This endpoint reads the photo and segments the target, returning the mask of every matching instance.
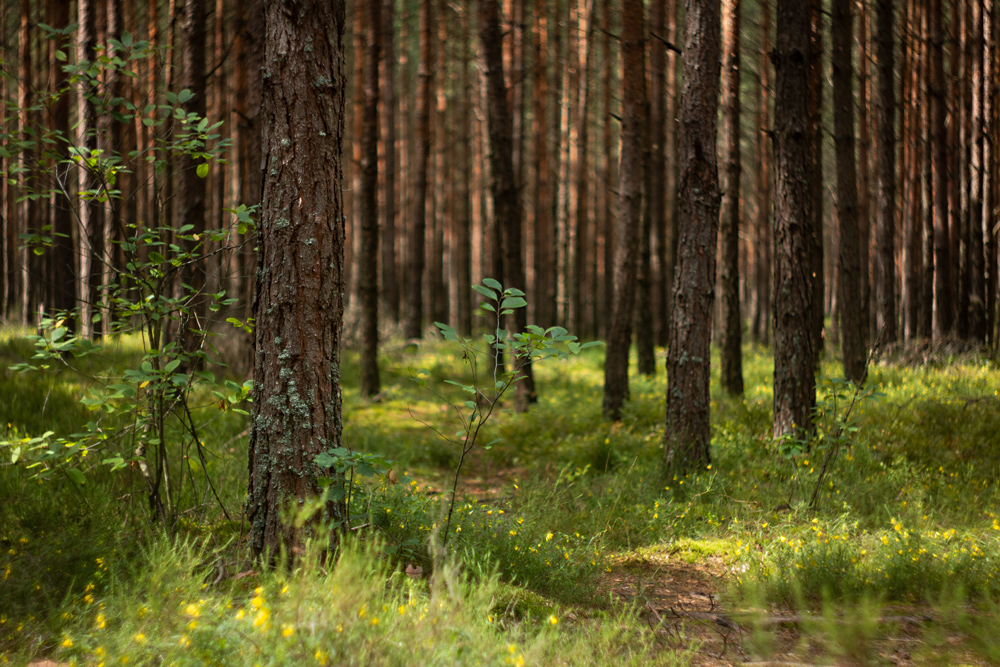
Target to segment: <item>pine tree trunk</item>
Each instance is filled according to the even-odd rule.
[[[983,207],[983,226],[985,270],[986,336],[996,349],[995,330],[998,282],[997,277],[998,266],[997,257],[997,218],[996,207],[998,203],[996,196],[998,161],[997,132],[997,106],[996,31],[997,25],[994,0],[984,0],[984,89],[983,132],[984,140]]]
[[[976,343],[983,343],[986,339],[985,276],[983,232],[984,154],[983,133],[984,129],[983,14],[983,0],[971,0],[972,19],[970,38],[972,47],[971,78],[972,91],[971,96],[972,111],[971,122],[971,183],[969,199],[968,238],[969,304],[969,338]]]
[[[363,88],[364,104],[361,142],[362,148],[361,175],[361,243],[359,283],[359,296],[361,313],[360,390],[363,397],[374,397],[380,390],[378,363],[378,263],[379,241],[378,208],[378,146],[379,66],[382,42],[381,0],[365,3],[368,28],[366,32],[363,59]]]
[[[723,50],[722,87],[723,118],[721,139],[723,169],[721,175],[722,194],[720,232],[720,283],[721,319],[719,323],[721,330],[721,386],[730,395],[743,396],[742,351],[742,321],[739,291],[739,246],[741,158],[740,149],[740,59],[741,14],[740,0],[726,0],[723,12],[722,29]]]
[[[673,307],[667,369],[668,373],[665,453],[667,464],[675,468],[693,468],[710,462],[710,361],[711,325],[720,201],[716,152],[716,134],[720,81],[720,4],[718,0],[689,0],[685,17],[685,41],[683,49],[684,89],[681,98],[681,139],[679,143],[680,178],[678,195],[680,235],[673,292]]]
[[[404,306],[404,331],[407,338],[414,339],[422,337],[424,310],[422,285],[424,280],[425,264],[426,208],[428,182],[427,171],[431,145],[431,119],[434,87],[435,57],[434,17],[433,0],[428,0],[422,4],[420,19],[420,57],[416,99],[416,136],[417,146],[412,160],[413,182],[410,197],[411,206],[407,244],[407,265],[406,274],[409,285]]]
[[[534,241],[534,291],[533,298],[536,323],[545,328],[555,325],[556,309],[556,286],[551,168],[549,163],[550,137],[548,75],[549,26],[546,3],[535,2],[535,62],[533,73],[534,116],[536,141],[535,154]]]
[[[605,417],[616,421],[620,419],[622,407],[628,395],[628,361],[634,313],[641,216],[643,173],[642,144],[645,92],[643,9],[641,0],[623,0],[622,55],[623,59],[622,104],[622,146],[620,169],[620,214],[614,265],[614,298],[606,352],[603,410]]]
[[[524,291],[525,285],[524,267],[521,258],[521,213],[519,191],[516,181],[512,156],[512,128],[504,77],[499,12],[496,0],[479,0],[480,34],[486,67],[488,121],[490,142],[490,160],[493,180],[492,187],[495,217],[502,232],[504,273],[503,282],[506,288],[516,288]],[[518,382],[516,392],[516,408],[522,412],[536,400],[532,368],[529,363],[521,369],[523,379]],[[525,309],[519,308],[510,316],[507,327],[514,332],[524,331],[527,323]]]
[[[833,0],[831,27],[833,79],[834,123],[836,156],[837,198],[837,214],[839,225],[839,257],[840,275],[838,300],[841,322],[843,363],[845,376],[856,383],[862,383],[865,375],[867,321],[862,317],[861,302],[861,275],[863,268],[860,260],[857,180],[855,156],[854,105],[852,52],[853,38],[852,0]]]
[[[266,8],[266,50],[261,118],[267,157],[262,167],[264,182],[262,221],[259,238],[260,269],[255,306],[255,394],[249,456],[249,485],[246,510],[251,529],[250,548],[252,557],[274,560],[283,546],[293,559],[301,555],[307,533],[292,522],[282,523],[281,515],[289,503],[302,503],[321,496],[320,475],[337,478],[337,471],[320,469],[312,462],[321,451],[340,446],[342,440],[340,350],[343,320],[344,262],[344,231],[341,152],[344,128],[344,45],[345,3],[341,0],[301,0],[298,4],[268,0]],[[311,526],[344,520],[343,502],[325,502],[323,515],[314,517]],[[331,550],[336,547],[338,532],[330,534]]]
[[[95,200],[80,203],[78,244],[79,268],[77,287],[77,300],[80,304],[79,321],[81,337],[89,338],[94,335],[93,317],[100,272],[100,262],[95,260],[103,251],[103,207]],[[78,11],[77,62],[94,60],[97,42],[96,25],[96,0],[78,0],[77,7]],[[81,84],[77,99],[79,137],[76,145],[90,151],[97,150],[95,107],[90,98],[92,93],[85,84]],[[78,183],[82,192],[97,188],[97,181],[94,175],[85,169],[80,170]]]
[[[771,298],[772,272],[772,218],[773,204],[771,195],[773,182],[771,167],[772,132],[770,122],[771,78],[770,74],[771,26],[770,0],[761,4],[761,49],[757,66],[759,75],[756,144],[757,171],[756,176],[756,202],[754,279],[756,296],[751,334],[755,342],[765,344],[769,343],[772,317]]]
[[[649,141],[651,151],[648,166],[650,187],[645,194],[649,211],[654,244],[655,267],[652,278],[652,309],[654,320],[654,339],[657,345],[665,346],[669,338],[668,293],[672,277],[668,273],[668,244],[666,214],[666,192],[664,187],[666,174],[666,74],[667,48],[663,41],[667,34],[667,0],[652,0],[650,8],[650,25],[651,37],[649,41],[650,84]]]
[[[396,135],[397,104],[396,91],[395,9],[395,0],[381,0],[383,4],[381,32],[385,51],[383,61],[384,80],[382,84],[384,117],[384,168],[383,181],[384,185],[381,245],[382,302],[385,315],[392,322],[399,322],[400,303],[396,269]]]
[[[75,286],[77,277],[73,244],[73,219],[69,201],[64,196],[69,193],[55,192],[50,208],[53,239],[53,245],[50,255],[51,266],[50,281],[53,287],[53,300],[46,305],[51,311],[71,312],[76,304]],[[53,104],[49,113],[53,129],[66,137],[70,137],[70,95],[61,95]],[[57,29],[64,29],[70,24],[69,3],[59,0],[48,0],[47,25]],[[54,90],[61,90],[66,86],[67,76],[62,67],[62,63],[52,54],[49,60],[50,70],[49,74]],[[52,165],[58,182],[72,189],[70,169],[66,163]],[[70,44],[66,35],[51,42],[52,50],[60,50],[68,55]],[[67,161],[69,153],[65,142],[57,142],[56,147],[60,162]]]
[[[777,0],[776,43],[773,57],[776,79],[774,120],[776,177],[775,196],[775,251],[774,412],[773,437],[800,436],[812,431],[812,415],[815,404],[815,338],[811,334],[814,318],[813,309],[821,306],[814,302],[811,275],[812,269],[812,198],[810,190],[810,143],[808,98],[802,94],[809,82],[810,24],[810,7],[798,0]]]
[[[936,342],[948,335],[952,328],[952,319],[954,294],[952,281],[949,239],[948,196],[950,187],[946,127],[946,118],[942,15],[942,0],[930,0],[930,66],[931,70],[930,99],[934,183],[933,192],[934,254],[934,286],[933,337]]]
[[[811,225],[811,250],[813,302],[812,321],[813,349],[817,366],[824,347],[825,284],[824,245],[824,211],[823,198],[824,190],[822,148],[824,132],[822,123],[824,74],[823,66],[822,13],[822,0],[811,0],[809,70],[809,82],[808,86],[809,100],[810,164],[809,177]]]
[[[192,92],[193,96],[184,106],[185,111],[205,118],[206,110],[205,62],[206,32],[205,0],[185,0],[182,26],[185,38],[182,53],[182,87]],[[191,354],[200,348],[203,338],[199,331],[207,329],[207,299],[203,292],[206,286],[205,262],[200,259],[204,254],[203,241],[192,238],[184,242],[187,252],[195,254],[199,259],[185,264],[181,272],[181,282],[189,286],[195,294],[195,303],[188,320],[184,324],[184,349]],[[179,217],[181,226],[191,226],[185,235],[201,236],[206,228],[206,181],[197,174],[197,167],[201,160],[185,159],[182,163],[178,193],[179,205]]]
[[[460,85],[461,92],[459,169],[457,203],[453,235],[453,271],[457,300],[455,311],[456,329],[462,334],[468,336],[472,334],[472,247],[472,154],[471,117],[473,110],[471,99],[473,85],[470,79],[471,57],[470,31],[468,12],[462,12],[462,55]]]
[[[877,326],[880,332],[881,343],[888,344],[897,341],[895,246],[896,177],[895,130],[896,103],[894,85],[893,18],[893,0],[877,0],[877,24],[876,61],[878,72],[876,100],[878,131],[876,148],[878,152],[876,239],[877,256],[875,281]]]
[[[858,192],[860,263],[861,269],[861,317],[867,332],[871,330],[873,321],[871,309],[871,281],[873,273],[871,266],[872,259],[870,242],[873,218],[871,212],[871,117],[872,83],[870,75],[870,26],[868,0],[857,0],[856,4],[858,19],[857,41],[858,51],[858,64],[859,118],[857,126],[859,144],[858,159]]]

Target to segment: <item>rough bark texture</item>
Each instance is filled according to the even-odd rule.
[[[972,87],[971,148],[971,183],[969,199],[968,236],[969,305],[969,338],[976,342],[986,342],[985,276],[983,232],[982,223],[985,164],[983,160],[984,99],[983,54],[983,0],[971,0],[972,21],[970,38],[972,45],[971,78]]]
[[[76,306],[75,286],[76,282],[75,258],[73,244],[73,218],[69,203],[60,192],[53,196],[50,210],[53,236],[53,246],[50,254],[52,299],[45,304],[49,310],[68,312]],[[62,95],[50,107],[50,118],[54,129],[66,137],[70,137],[70,95]],[[63,29],[70,24],[69,3],[62,0],[48,0],[47,24],[54,28]],[[53,52],[50,58],[50,76],[54,90],[61,90],[66,84],[67,76],[62,67],[62,62],[56,59]],[[58,164],[54,166],[58,182],[71,186],[68,164]],[[51,42],[51,48],[61,50],[68,55],[69,47],[69,36],[63,36]],[[61,160],[68,159],[68,146],[63,142],[59,142],[56,148]]]
[[[641,0],[623,0],[623,21],[622,44],[623,70],[622,143],[620,169],[620,212],[614,266],[614,297],[606,352],[603,410],[606,417],[613,420],[619,420],[622,406],[628,395],[628,360],[634,313],[639,240],[642,208],[642,134],[645,93],[643,10]]]
[[[837,209],[839,225],[839,256],[840,272],[838,300],[841,324],[843,363],[845,376],[856,383],[862,382],[865,374],[867,322],[862,318],[861,301],[861,273],[857,183],[855,148],[853,76],[852,50],[853,36],[852,0],[834,0],[832,8],[832,48],[834,124],[836,159]]]
[[[340,365],[344,280],[344,231],[341,158],[345,80],[343,56],[344,0],[266,1],[266,47],[262,114],[265,150],[263,207],[259,241],[258,287],[254,306],[256,361],[254,376],[255,396],[250,440],[248,497],[246,511],[251,527],[251,556],[274,558],[282,546],[295,555],[306,535],[280,519],[287,503],[303,503],[320,495],[318,475],[334,476],[335,472],[318,469],[312,461],[323,450],[340,446],[342,435]],[[326,503],[324,520],[342,520],[344,507],[337,503]]]
[[[721,386],[730,395],[739,396],[743,395],[742,353],[742,321],[739,290],[740,275],[739,270],[740,185],[742,168],[740,149],[740,52],[741,16],[740,0],[726,0],[722,22],[724,59],[722,73],[722,94],[723,118],[721,139],[723,170],[721,175],[722,191],[720,230],[720,253],[721,349]]]
[[[498,7],[496,0],[479,0],[480,34],[486,66],[488,120],[494,213],[502,235],[504,273],[503,282],[506,288],[525,289],[524,267],[521,256],[521,212],[519,191],[514,174],[512,129],[503,69],[502,44]],[[522,411],[538,400],[535,392],[532,368],[529,364],[522,368],[523,379],[518,382],[515,401],[518,410]],[[519,333],[526,329],[526,308],[517,308],[508,320],[507,328]]]
[[[551,178],[549,134],[549,122],[548,62],[549,36],[547,8],[545,3],[535,2],[535,23],[536,27],[534,81],[534,118],[536,125],[534,223],[534,243],[533,266],[535,291],[533,296],[535,321],[540,326],[549,327],[555,324],[556,312],[556,266],[554,249],[553,202]]]
[[[876,98],[876,111],[878,127],[876,149],[878,154],[875,281],[875,314],[881,342],[887,344],[897,341],[895,242],[896,183],[895,114],[896,102],[894,86],[893,17],[893,0],[877,0],[876,25],[876,64],[878,71]]]
[[[809,173],[811,236],[811,278],[813,293],[812,327],[813,347],[817,368],[824,345],[824,306],[825,302],[824,259],[824,215],[823,198],[824,192],[822,151],[823,135],[823,87],[825,76],[823,71],[822,0],[811,0],[808,98],[809,112]]]
[[[416,132],[417,146],[410,166],[414,174],[410,199],[411,208],[407,241],[406,278],[409,284],[404,305],[404,333],[407,338],[418,338],[422,337],[424,310],[422,285],[424,277],[425,259],[426,207],[428,183],[427,171],[431,145],[431,115],[433,111],[435,40],[433,31],[434,23],[434,2],[429,0],[422,4],[420,20],[420,59],[417,85]]]
[[[947,148],[944,65],[942,19],[942,0],[930,0],[930,104],[933,162],[934,285],[933,338],[938,341],[951,331],[954,292],[952,287],[948,210],[949,174]]]
[[[685,43],[683,48],[684,86],[681,98],[681,139],[679,143],[680,174],[677,265],[673,290],[673,307],[667,370],[668,375],[665,454],[668,465],[676,468],[695,467],[710,461],[710,344],[720,200],[716,154],[716,132],[720,82],[720,4],[718,0],[689,0],[685,17]]]
[[[996,29],[995,0],[984,0],[984,100],[983,121],[984,155],[982,222],[985,268],[985,324],[987,340],[996,348],[995,330],[998,281],[997,276],[997,223],[996,206],[998,158],[997,145],[997,110]]]
[[[379,65],[382,38],[381,1],[377,0],[366,4],[368,30],[366,31],[363,70],[364,113],[362,122],[361,201],[361,243],[359,281],[359,297],[361,309],[360,390],[363,397],[371,397],[380,392],[378,362],[378,263],[379,241],[378,208],[378,145]]]
[[[666,174],[666,74],[667,48],[663,41],[654,37],[649,42],[650,84],[649,142],[651,151],[648,164],[650,187],[644,195],[648,203],[654,244],[655,269],[653,279],[652,304],[656,345],[666,346],[669,335],[669,322],[667,308],[669,288],[672,278],[668,273],[668,255],[669,251],[667,231],[665,178]],[[650,8],[650,33],[664,37],[667,33],[667,0],[652,0]]]
[[[384,197],[381,245],[382,303],[385,315],[393,322],[399,321],[400,299],[396,268],[396,125],[397,111],[396,88],[395,16],[395,0],[381,0],[384,4],[382,11],[383,24],[381,28],[384,51],[383,67],[384,71],[383,97],[384,121]]]
[[[193,96],[184,106],[185,112],[205,117],[206,111],[205,58],[206,34],[206,21],[205,0],[185,0],[182,24],[185,40],[181,55],[182,61],[182,88],[190,90]],[[197,166],[204,160],[196,159],[184,159],[180,170],[178,196],[180,226],[191,226],[187,234],[202,235],[206,228],[206,181],[197,174]],[[187,352],[193,352],[200,347],[204,336],[196,331],[207,329],[207,300],[202,294],[196,297],[183,333],[184,347]],[[186,263],[181,270],[181,282],[189,286],[197,294],[206,288],[206,263],[200,260]],[[188,252],[204,255],[204,240],[187,240],[184,244]]]
[[[471,250],[473,217],[472,206],[472,134],[471,117],[473,113],[472,96],[472,84],[470,80],[470,42],[468,12],[462,12],[462,55],[460,85],[461,92],[459,166],[457,201],[453,225],[453,251],[452,272],[457,304],[454,311],[457,331],[467,336],[472,334],[472,254]]]
[[[771,76],[769,59],[771,22],[770,2],[761,6],[761,49],[758,64],[759,85],[757,119],[756,148],[757,154],[756,195],[757,206],[755,223],[756,235],[754,266],[755,296],[751,329],[753,339],[757,342],[767,344],[770,339],[772,315],[771,300],[772,268],[772,195],[773,179],[771,173],[771,153],[772,145],[770,119]]]
[[[858,155],[858,187],[859,229],[861,279],[861,305],[862,319],[869,332],[872,328],[871,297],[871,246],[870,241],[872,224],[871,205],[871,176],[870,143],[871,117],[869,112],[871,107],[871,84],[869,54],[870,31],[868,0],[857,0],[856,5],[858,20],[857,40],[858,52],[858,66],[859,110],[858,131],[859,148]]]
[[[814,303],[811,277],[812,267],[810,257],[812,239],[809,180],[810,139],[807,96],[802,94],[808,84],[810,6],[798,0],[778,0],[776,16],[776,42],[773,58],[776,78],[774,131],[776,175],[775,198],[775,226],[774,437],[799,435],[811,431],[813,409],[815,405],[815,340],[811,333]]]

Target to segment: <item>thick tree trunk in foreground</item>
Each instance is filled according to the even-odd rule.
[[[512,128],[503,71],[502,41],[497,0],[479,0],[480,34],[486,66],[488,121],[494,214],[501,231],[503,245],[504,287],[525,290],[524,266],[521,257],[521,212],[519,192],[514,173]],[[518,382],[516,390],[516,405],[519,412],[527,409],[528,405],[537,401],[532,368],[529,364],[522,368],[523,379]],[[527,324],[525,308],[517,308],[509,319],[508,328],[515,332],[523,332]]]
[[[806,433],[812,430],[812,414],[815,403],[815,352],[812,333],[814,303],[811,276],[812,218],[809,179],[810,139],[807,96],[803,94],[809,79],[808,69],[810,6],[799,0],[778,0],[776,17],[776,42],[773,58],[776,78],[774,124],[776,176],[775,197],[775,225],[774,434],[775,438]]]
[[[378,364],[378,263],[379,241],[378,210],[378,143],[379,65],[382,37],[381,0],[375,0],[366,4],[368,29],[365,38],[363,86],[364,106],[362,123],[361,202],[361,248],[358,280],[361,311],[360,389],[363,397],[371,397],[380,392]]]
[[[880,339],[883,344],[896,342],[897,336],[895,245],[896,177],[894,61],[893,44],[893,0],[877,0],[876,61],[878,72],[876,98],[877,123],[878,127],[876,149],[878,153],[876,237],[876,253],[874,289],[875,293],[875,312],[877,328],[881,331]]]
[[[837,199],[840,244],[839,251],[840,275],[838,300],[841,323],[843,361],[845,376],[858,384],[864,379],[866,355],[865,335],[867,331],[867,322],[862,318],[861,299],[861,273],[857,183],[855,149],[853,75],[852,53],[853,35],[852,0],[834,0],[832,10],[832,54],[835,146],[836,151]]]
[[[643,11],[641,0],[623,0],[623,96],[622,141],[620,172],[621,204],[614,265],[614,288],[613,305],[607,345],[603,408],[605,417],[617,421],[620,417],[621,409],[628,395],[628,361],[633,322],[642,207],[642,133],[645,93]]]
[[[665,454],[668,465],[679,468],[694,467],[710,461],[710,359],[711,325],[720,201],[716,155],[716,129],[720,82],[720,5],[718,0],[689,0],[685,17],[685,43],[683,48],[684,86],[681,102],[680,181],[678,193],[680,235],[673,292],[673,307],[667,368],[668,375]]]
[[[721,339],[721,386],[730,395],[739,396],[743,395],[742,352],[742,322],[739,289],[739,244],[741,159],[740,148],[740,37],[741,33],[740,0],[727,0],[722,20],[724,61],[722,73],[723,124],[722,131],[723,170],[721,179],[723,196],[721,207],[720,235]]]
[[[756,139],[757,165],[756,183],[757,193],[755,260],[754,264],[755,302],[751,332],[755,342],[767,344],[770,338],[772,316],[771,299],[772,267],[772,195],[773,179],[771,174],[772,152],[770,100],[771,94],[770,62],[769,58],[770,48],[771,15],[769,3],[763,3],[761,10],[761,49],[758,65],[759,84]]]
[[[253,420],[250,438],[247,514],[251,527],[251,556],[274,559],[282,547],[297,555],[305,539],[302,530],[280,520],[285,506],[317,498],[323,492],[316,479],[321,475],[334,476],[335,471],[318,469],[313,461],[321,451],[341,445],[340,341],[343,321],[344,261],[344,230],[341,157],[345,82],[343,52],[344,0],[301,0],[297,2],[266,1],[266,42],[262,118],[266,156],[263,166],[264,187],[259,246],[260,267],[254,311],[256,316]],[[324,505],[324,521],[343,519],[343,504],[330,502]],[[332,547],[336,546],[336,533],[331,534]]]

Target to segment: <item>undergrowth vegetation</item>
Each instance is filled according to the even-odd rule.
[[[306,557],[294,568],[264,572],[246,560],[241,504],[246,490],[247,426],[244,415],[219,408],[208,388],[191,399],[207,459],[183,452],[184,510],[170,539],[151,524],[141,479],[131,467],[114,472],[84,458],[85,484],[59,476],[40,482],[0,451],[0,663],[23,663],[42,657],[78,664],[671,664],[686,664],[699,649],[696,631],[678,643],[646,615],[642,598],[623,602],[613,583],[629,576],[637,559],[656,552],[697,564],[712,561],[724,607],[743,626],[741,649],[719,659],[776,651],[781,638],[765,619],[779,610],[812,615],[798,627],[815,641],[806,647],[836,659],[854,655],[889,631],[880,619],[888,609],[915,609],[936,620],[917,630],[929,655],[953,653],[988,661],[1000,659],[987,637],[1000,631],[993,604],[1000,599],[1000,372],[989,359],[969,356],[914,368],[876,362],[870,370],[867,394],[848,416],[843,384],[822,382],[816,423],[820,436],[841,433],[837,452],[817,486],[830,440],[805,443],[796,451],[771,439],[770,350],[745,348],[746,398],[732,400],[713,385],[712,463],[701,470],[666,478],[662,471],[665,377],[634,377],[621,423],[601,419],[602,348],[586,350],[571,360],[546,362],[535,370],[540,402],[525,414],[513,414],[513,396],[480,436],[492,449],[477,448],[466,458],[444,566],[432,555],[441,538],[452,476],[462,452],[436,434],[455,432],[454,415],[435,394],[461,401],[461,389],[443,381],[468,382],[468,366],[452,346],[433,341],[420,346],[389,344],[381,359],[384,390],[373,402],[360,399],[353,357],[344,355],[345,447],[390,461],[394,473],[357,478],[349,500],[365,514],[334,564]],[[89,419],[79,399],[87,387],[86,375],[65,370],[25,376],[5,370],[32,354],[17,330],[0,332],[0,436],[9,441],[50,432],[67,437]],[[142,355],[138,342],[124,337],[85,361],[90,376],[133,363]],[[821,374],[830,380],[842,374],[828,353]],[[205,475],[212,478],[220,498],[204,495]],[[411,381],[420,369],[427,389]]]

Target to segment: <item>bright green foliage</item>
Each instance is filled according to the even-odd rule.
[[[191,264],[205,262],[208,244],[221,254],[235,249],[229,240],[254,230],[253,212],[242,205],[233,210],[229,227],[196,234],[190,225],[173,230],[164,219],[162,210],[153,211],[151,221],[121,219],[123,195],[118,186],[121,175],[134,171],[139,161],[147,161],[159,175],[170,160],[193,159],[199,162],[198,174],[205,177],[210,163],[221,162],[229,141],[219,141],[218,126],[180,107],[192,97],[191,91],[167,92],[141,109],[127,98],[117,97],[101,82],[116,76],[135,77],[134,63],[156,56],[155,48],[124,33],[121,40],[109,39],[110,48],[94,61],[79,61],[62,66],[69,78],[63,88],[39,96],[38,107],[29,111],[29,120],[59,98],[85,90],[98,118],[125,128],[138,119],[152,131],[154,146],[145,154],[87,148],[91,138],[108,130],[99,122],[82,135],[29,127],[24,136],[3,134],[0,149],[6,157],[37,148],[42,158],[32,165],[12,159],[9,177],[22,179],[21,199],[54,198],[60,206],[74,208],[74,220],[81,220],[79,207],[100,204],[123,232],[107,242],[115,247],[94,260],[113,263],[106,272],[112,282],[99,287],[100,301],[88,319],[88,311],[47,314],[38,324],[38,333],[25,337],[34,345],[34,355],[10,369],[25,373],[69,369],[85,375],[89,381],[86,394],[79,400],[93,415],[66,434],[48,430],[34,436],[12,431],[0,439],[0,457],[29,470],[40,481],[59,475],[82,487],[90,472],[103,465],[115,472],[133,468],[141,473],[154,514],[168,530],[176,525],[187,467],[206,468],[205,452],[190,400],[193,394],[207,387],[221,409],[242,412],[239,406],[249,397],[252,383],[216,382],[207,343],[207,324],[195,315],[202,304],[214,313],[236,302],[223,291],[210,294],[181,282],[182,271]],[[90,325],[101,321],[110,336],[136,335],[142,351],[134,366],[89,372],[86,358],[106,355],[106,346],[89,338]],[[21,237],[25,244],[41,255],[56,242],[50,224]],[[72,193],[68,188],[73,181],[55,175],[76,172],[83,189]],[[184,346],[180,341],[190,330],[199,344]],[[180,453],[167,446],[168,438],[183,441]],[[217,495],[208,476],[204,476],[205,491]],[[250,325],[230,318],[234,326],[247,330]],[[52,36],[65,33],[44,26]],[[111,145],[103,135],[97,145]],[[79,233],[85,240],[89,231],[81,227]]]

